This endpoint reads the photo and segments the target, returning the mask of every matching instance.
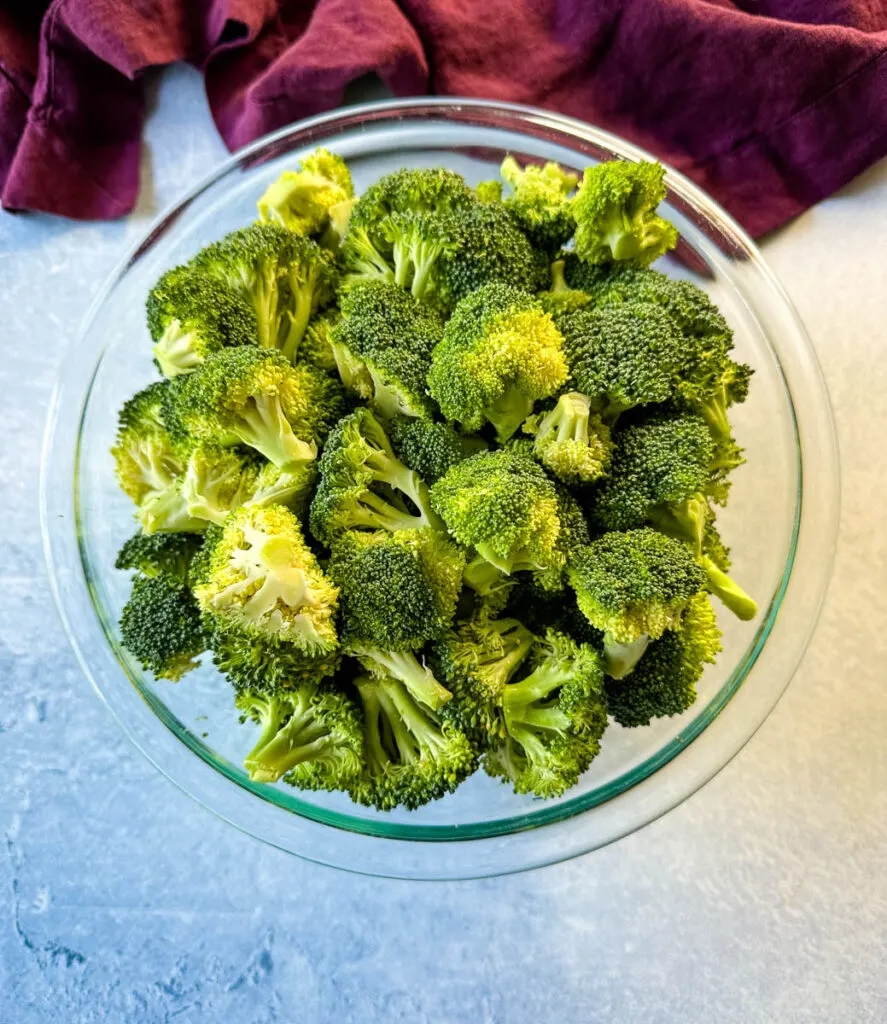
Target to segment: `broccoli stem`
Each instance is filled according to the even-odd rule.
[[[315,460],[317,452],[316,445],[304,441],[296,437],[289,422],[284,415],[278,395],[271,394],[251,396],[240,416],[231,422],[231,431],[244,443],[258,451],[282,470],[294,470],[305,463]]]
[[[644,653],[650,641],[649,635],[645,633],[635,640],[628,643],[619,643],[609,635],[604,636],[605,673],[613,679],[620,680],[626,678],[633,670]]]
[[[751,620],[757,613],[757,604],[734,580],[715,565],[713,561],[707,556],[702,556],[699,560],[699,564],[707,571],[710,589],[722,602],[727,608],[743,621]]]
[[[615,261],[621,261],[634,259],[641,253],[641,245],[636,235],[636,227],[631,221],[622,207],[614,207],[609,213],[602,226],[602,233]]]
[[[726,389],[721,385],[716,394],[700,403],[700,410],[714,439],[719,442],[732,440],[731,432],[727,410],[727,396]]]
[[[301,699],[284,725],[279,722],[285,716],[277,709],[273,712],[259,741],[244,761],[252,781],[275,782],[297,765],[320,755],[330,746],[330,731],[315,718],[305,700]],[[272,705],[279,705],[281,701],[273,700]]]
[[[292,300],[295,310],[288,310],[289,327],[281,350],[284,356],[292,363],[296,362],[299,347],[312,314],[314,303],[314,295],[317,285],[317,270],[310,272],[307,281],[300,281],[295,272],[291,270],[289,277]]]
[[[571,675],[557,663],[546,662],[536,668],[523,680],[507,685],[503,695],[503,712],[508,730],[514,734],[513,726],[518,722],[534,728],[563,732],[570,726],[569,718],[555,703],[548,705],[540,703],[549,699],[553,692],[569,681]]]
[[[256,315],[259,345],[264,348],[277,348],[280,323],[277,310],[279,291],[276,268],[273,264],[263,262],[256,272],[253,286],[249,292]]]
[[[174,319],[168,325],[160,339],[153,347],[153,354],[162,374],[166,377],[172,377],[190,372],[197,368],[203,361],[202,357],[195,352],[193,334],[184,330],[178,319]]]
[[[551,282],[549,288],[549,292],[565,292],[571,290],[565,279],[565,262],[562,258],[551,263]]]
[[[511,585],[504,577],[504,572],[486,558],[478,554],[467,565],[463,574],[463,579],[466,585],[482,596],[488,596],[501,589]]]
[[[413,652],[388,652],[362,645],[355,645],[353,651],[364,663],[368,670],[384,674],[402,682],[413,697],[435,711],[452,698],[452,693],[440,684],[427,666],[420,664]]]
[[[510,439],[532,412],[533,406],[533,400],[515,387],[510,387],[499,398],[484,409],[484,414],[496,429],[496,438],[498,443],[503,444]]]
[[[152,534],[159,531],[196,533],[204,531],[206,527],[206,521],[192,516],[189,511],[180,489],[175,483],[161,490],[151,493],[140,504],[137,517],[145,534]]]
[[[405,529],[418,529],[428,526],[428,522],[422,515],[416,516],[399,508],[374,492],[368,489],[354,506],[350,518],[352,526],[393,531]]]

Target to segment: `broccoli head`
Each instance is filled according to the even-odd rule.
[[[645,267],[677,244],[677,232],[673,225],[656,214],[657,207],[666,194],[663,167],[657,163],[616,161],[608,161],[586,170],[572,207],[576,223],[574,242],[577,257],[591,264],[616,262]]]
[[[421,479],[430,485],[437,481],[453,466],[471,456],[487,449],[486,443],[481,438],[462,436],[450,424],[400,415],[393,418],[387,424],[391,444],[398,458],[407,466],[418,473]]]
[[[468,431],[478,431],[487,420],[495,426],[499,442],[509,439],[532,411],[534,401],[552,395],[567,379],[567,367],[561,334],[533,297],[517,288],[495,284],[479,288],[459,303],[444,330],[443,339],[434,349],[428,381],[429,389],[447,419],[457,421]]]
[[[542,166],[528,165],[522,168],[512,156],[507,156],[500,168],[500,173],[513,190],[511,196],[505,200],[505,205],[533,244],[548,250],[556,250],[570,238],[574,230],[571,201],[567,198],[578,182],[578,176],[562,170],[557,163],[549,162]]]
[[[329,225],[331,209],[353,198],[354,191],[350,173],[343,159],[323,148],[319,148],[303,159],[297,171],[286,171],[265,190],[257,205],[260,221],[276,223],[300,235],[318,235]]]
[[[196,658],[206,649],[206,636],[201,621],[200,610],[190,590],[180,581],[164,574],[153,576],[135,576],[130,597],[121,614],[120,629],[123,644],[146,670],[150,671],[158,678],[178,681],[183,675],[197,666]]]
[[[578,392],[569,392],[560,396],[553,408],[546,413],[533,415],[524,424],[524,431],[535,435],[534,454],[550,471],[567,484],[589,483],[601,477],[608,469],[612,448],[609,429],[591,409],[590,399]]]
[[[139,533],[129,538],[119,550],[114,567],[123,570],[134,570],[147,577],[164,577],[182,583],[188,581],[191,561],[201,546],[203,539],[202,535],[183,533],[157,533],[149,534]]]

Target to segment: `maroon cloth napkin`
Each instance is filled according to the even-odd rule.
[[[755,235],[775,228],[848,181],[887,151],[887,0],[398,0],[37,0],[3,0],[0,10],[0,199],[6,209],[36,209],[83,219],[117,217],[132,209],[137,192],[140,139],[144,110],[140,72],[183,59],[203,70],[211,110],[226,144],[233,149],[273,129],[340,104],[346,84],[373,71],[399,96],[437,94],[491,98],[538,105],[587,120],[641,144],[679,168],[713,194]]]

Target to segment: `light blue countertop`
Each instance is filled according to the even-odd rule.
[[[887,218],[887,161],[766,243],[765,253],[807,322],[832,391],[842,451],[844,506],[836,574],[816,636],[788,693],[754,739],[714,781],[668,816],[619,843],[570,863],[507,878],[466,883],[409,883],[360,877],[306,863],[254,841],[198,807],[157,773],[123,737],[79,670],[53,607],[41,554],[37,493],[43,423],[59,362],[102,279],[157,212],[225,157],[195,72],[178,68],[156,83],[146,136],[140,208],[122,223],[77,224],[36,216],[0,216],[0,321],[2,325],[0,478],[5,508],[0,579],[0,1024],[131,1022],[405,1024],[863,1024],[887,1021],[887,548],[884,527],[887,498],[887,306],[882,234]]]

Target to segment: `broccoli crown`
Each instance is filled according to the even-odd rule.
[[[332,332],[333,354],[343,380],[362,397],[370,401],[383,416],[390,417],[399,413],[415,416],[430,416],[433,410],[426,384],[431,352],[442,336],[443,326],[436,314],[396,286],[377,281],[358,284],[342,300],[342,317]]]
[[[552,409],[545,413],[531,416],[524,424],[525,432],[535,435],[533,450],[536,457],[558,478],[568,484],[590,483],[602,476],[608,469],[613,448],[609,429],[591,409],[590,399],[579,392],[569,392],[561,395]]]
[[[364,227],[373,230],[384,230],[386,220],[393,214],[419,213],[426,212],[448,213],[474,204],[474,197],[461,175],[443,168],[425,169],[401,169],[384,176],[368,187],[361,196],[352,213],[351,227]]]
[[[335,274],[335,260],[332,254],[312,240],[288,230],[280,224],[258,223],[234,232],[205,248],[196,256],[191,265],[198,274],[223,281],[236,293],[250,303],[255,311],[259,345],[264,348],[277,349],[291,362],[296,360],[299,345],[311,316],[332,297]]]
[[[154,354],[158,369],[167,377],[192,372],[210,354],[226,346],[258,344],[256,316],[253,307],[223,281],[195,273],[188,267],[177,267],[165,273],[149,293],[146,304],[148,328],[154,342]]]
[[[318,234],[326,228],[329,222],[331,208],[352,198],[354,191],[350,173],[343,159],[321,147],[304,158],[298,171],[286,171],[265,190],[257,205],[260,221],[278,223],[289,230],[302,235]]]
[[[281,779],[302,789],[345,790],[360,773],[363,732],[360,711],[346,695],[306,681],[291,690],[270,695],[261,692],[243,691],[237,695],[235,702],[244,719],[250,718],[261,726],[260,738],[243,762],[251,781],[274,782]]]
[[[513,157],[509,156],[501,163],[500,172],[505,181],[512,187],[512,195],[505,200],[505,205],[532,243],[545,249],[556,250],[572,236],[575,225],[572,213],[572,204],[567,198],[578,182],[578,175],[564,171],[555,163],[549,162],[541,166],[528,165],[522,168]]]
[[[332,651],[337,643],[334,621],[339,592],[321,570],[314,555],[306,544],[298,520],[282,506],[242,506],[229,515],[202,580],[195,588],[195,596],[210,620],[218,620],[221,628],[230,628],[252,638],[270,637],[287,642],[308,653]]]
[[[338,394],[336,388],[323,383],[332,380],[311,367],[293,367],[278,353],[246,346],[222,350],[207,360],[193,373],[175,380],[168,405],[173,428],[178,434],[227,446],[242,444],[254,449],[281,469],[292,469],[316,457],[314,440],[322,425],[317,418],[327,416],[322,403],[323,398]]]
[[[591,504],[593,520],[606,530],[628,530],[642,525],[649,519],[653,506],[680,503],[705,490],[709,479],[714,446],[705,423],[698,415],[657,412],[644,420],[617,431],[610,474],[600,485]]]
[[[665,197],[664,168],[658,163],[610,161],[585,170],[582,183],[572,204],[576,225],[574,240],[576,254],[581,259],[592,264],[616,262],[645,267],[677,244],[677,232],[673,225],[656,214],[656,208]]]
[[[646,726],[654,718],[681,714],[696,701],[696,684],[701,676],[705,663],[714,663],[721,649],[721,636],[709,599],[705,594],[699,594],[690,599],[681,619],[679,629],[668,632],[650,644],[628,678],[623,680],[606,679],[609,710],[616,722],[625,727]]]
[[[454,465],[487,448],[486,444],[479,438],[467,437],[458,434],[450,424],[400,415],[393,418],[386,424],[393,449],[400,460],[407,466],[418,473],[422,480],[429,484],[436,482]]]
[[[606,533],[575,553],[568,567],[568,580],[576,593],[578,605],[591,624],[604,632],[609,640],[618,644],[628,644],[646,634],[655,639],[668,629],[676,628],[688,600],[706,585],[706,574],[696,563],[690,550],[682,543],[648,528]]]
[[[460,624],[432,647],[432,662],[438,675],[442,678],[453,695],[453,700],[444,706],[440,714],[447,720],[453,722],[477,743],[487,745],[490,737],[502,733],[501,711],[503,691],[529,654],[534,641],[533,634],[514,618],[494,619],[482,613]]]
[[[343,629],[343,642],[369,645],[391,652],[420,649],[427,641],[440,637],[452,622],[461,588],[465,557],[461,550],[436,531],[426,528],[394,532],[349,532],[336,539],[327,571],[341,593]]]
[[[200,611],[190,591],[183,583],[166,575],[138,576],[134,579],[130,597],[121,614],[120,627],[122,642],[144,668],[160,678],[178,681],[184,674],[197,666],[196,658],[206,649],[206,637],[201,622]]]
[[[462,545],[475,548],[480,556],[506,574],[522,568],[546,569],[560,564],[561,556],[558,547],[560,527],[558,491],[537,463],[519,452],[501,449],[475,455],[451,468],[431,489],[432,506],[441,516],[452,536]]]
[[[183,584],[189,578],[189,567],[194,556],[200,548],[203,539],[200,535],[183,533],[157,533],[149,534],[139,533],[129,538],[119,550],[114,567],[123,570],[134,570],[147,577],[165,577]]]
[[[600,750],[600,740],[608,724],[603,673],[599,657],[591,647],[576,644],[571,638],[549,629],[544,638],[536,641],[527,663],[530,672],[520,680],[504,685],[501,699],[500,733],[492,741],[483,763],[488,774],[510,781],[517,793],[532,793],[544,797],[557,797],[574,784]]]
[[[356,684],[361,700],[365,722],[363,771],[349,789],[352,798],[359,803],[385,810],[401,805],[413,810],[456,789],[459,783],[473,773],[477,765],[477,756],[467,737],[451,723],[441,721],[437,714],[415,698],[408,688],[397,679],[378,675],[358,677]]]
[[[137,505],[150,493],[164,491],[172,485],[183,470],[182,454],[166,428],[166,407],[169,385],[167,381],[153,383],[140,391],[125,403],[119,413],[117,437],[111,452],[115,462],[116,477],[121,488]]]
[[[549,270],[548,255],[534,249],[507,208],[502,204],[476,202],[452,214],[450,230],[455,240],[444,249],[435,267],[435,298],[449,309],[477,289],[490,284],[518,286],[534,292],[546,286]]]
[[[652,303],[626,303],[593,311],[580,311],[561,319],[565,349],[575,390],[591,399],[592,407],[611,423],[624,411],[638,405],[664,402],[672,396],[682,357],[682,338],[673,321],[662,309]]]
[[[377,529],[396,530],[438,525],[439,521],[431,506],[426,486],[415,473],[397,459],[383,427],[369,409],[361,407],[342,419],[331,432],[319,463],[321,480],[313,499],[310,512],[310,529],[315,538],[322,543],[330,543],[338,534],[351,529]]]
[[[532,410],[533,402],[553,394],[568,378],[561,334],[531,295],[516,288],[500,284],[491,284],[479,288],[459,303],[445,327],[442,340],[434,349],[428,381],[429,389],[447,419],[459,421],[467,431],[479,430],[486,420],[494,424],[500,441],[508,440]]]

